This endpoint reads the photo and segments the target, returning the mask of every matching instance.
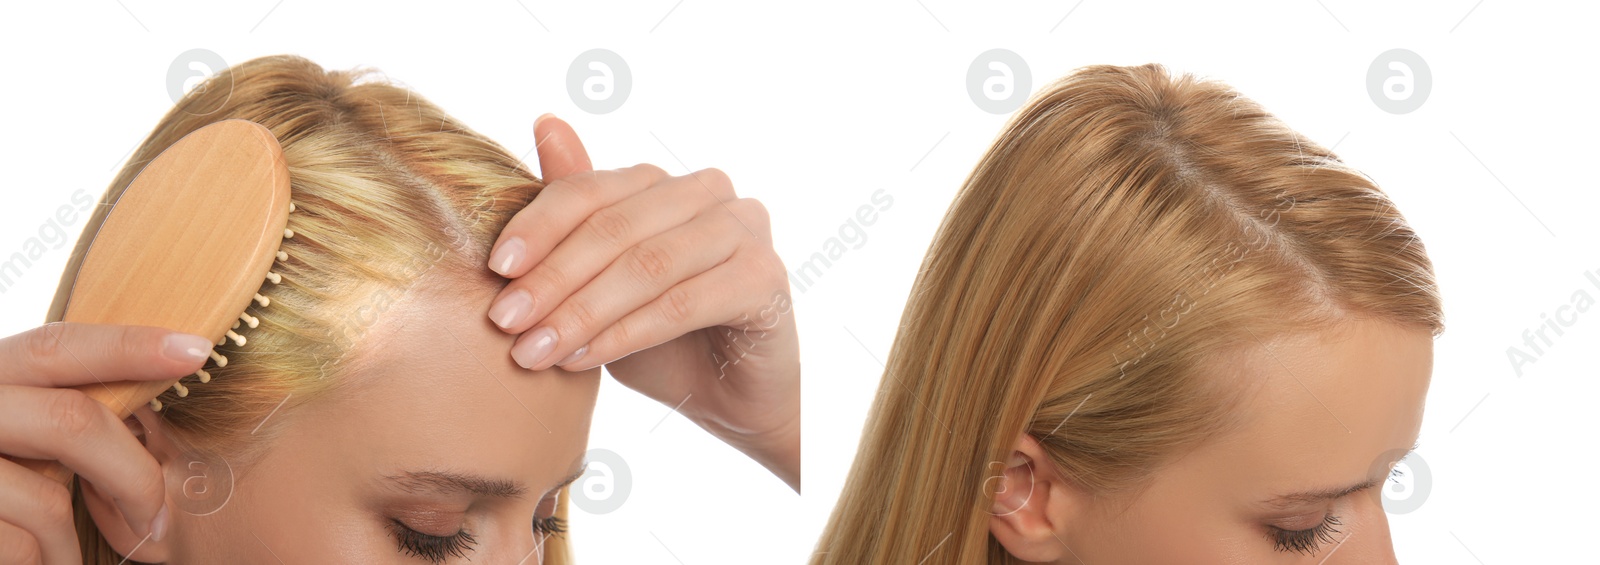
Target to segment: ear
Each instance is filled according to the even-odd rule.
[[[990,532],[1013,557],[1030,562],[1059,562],[1070,553],[1062,540],[1084,510],[1088,497],[1058,471],[1041,446],[1032,436],[1024,433],[1019,438],[1007,461],[998,465],[1001,474],[993,479],[998,482],[991,507]]]
[[[155,541],[147,536],[135,534],[112,499],[97,489],[90,483],[79,478],[79,484],[83,494],[84,503],[101,534],[112,548],[132,561],[151,563],[163,563],[170,560],[172,544],[177,527],[170,527],[168,532],[161,541]],[[125,422],[162,466],[164,476],[171,474],[170,464],[176,452],[172,443],[164,434],[161,427],[161,419],[146,405],[141,405]],[[172,514],[173,503],[168,493],[165,510]],[[171,514],[172,525],[178,522],[177,516]],[[171,484],[169,475],[167,483]]]

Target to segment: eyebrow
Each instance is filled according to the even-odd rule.
[[[392,475],[383,477],[401,490],[413,494],[431,493],[451,495],[456,494],[470,494],[482,497],[505,498],[520,498],[529,491],[525,483],[511,479],[487,477],[480,475],[447,471],[408,471],[398,475]],[[578,471],[561,480],[545,492],[552,492],[567,487],[582,476],[586,469],[581,467]]]
[[[1315,502],[1337,499],[1376,486],[1388,477],[1378,478],[1370,477],[1364,480],[1349,486],[1309,490],[1275,496],[1263,501],[1264,505],[1278,509],[1284,509]],[[1400,459],[1410,455],[1421,444],[1414,444]]]

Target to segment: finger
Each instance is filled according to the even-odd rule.
[[[740,237],[744,232],[739,220],[719,207],[696,217],[693,221],[630,248],[614,261],[598,276],[564,301],[533,330],[523,335],[513,347],[513,357],[523,366],[536,370],[544,369],[577,352],[595,335],[629,313],[655,300],[679,283],[709,270],[729,259],[749,236]],[[689,298],[674,298],[671,303],[677,304],[695,300]],[[682,328],[681,334],[700,328]]]
[[[502,231],[491,253],[489,267],[503,276],[514,278],[525,274],[530,267],[540,261],[561,241],[593,213],[646,189],[668,175],[653,165],[642,164],[623,169],[590,172],[561,178],[549,183],[529,205],[515,214]]]
[[[126,516],[133,531],[144,535],[164,502],[165,488],[159,464],[122,421],[102,404],[77,390],[40,388],[17,386],[0,386],[0,414],[5,414],[6,425],[0,427],[0,452],[17,457],[58,461],[109,494]]]
[[[570,124],[550,114],[544,114],[535,121],[534,130],[541,172],[546,182],[575,174],[593,171],[590,159],[582,142]]]
[[[27,553],[26,543],[33,543],[42,563],[82,563],[74,523],[70,492],[66,487],[10,461],[0,459],[0,499],[0,521],[24,530],[32,539],[27,541],[8,539],[3,545],[11,547],[15,544],[22,547],[9,550]],[[5,561],[9,563],[29,561]]]
[[[130,380],[158,380],[176,378],[195,372],[203,366],[214,344],[205,338],[154,327],[57,322],[44,325],[0,340],[0,383],[42,387],[64,387],[91,383]]]
[[[0,519],[0,563],[9,563],[34,565],[43,563],[43,558],[38,542],[31,533],[21,527],[6,523],[3,519]]]
[[[513,280],[498,295],[489,311],[490,318],[505,331],[519,333],[526,331],[640,242],[688,223],[703,211],[712,207],[720,213],[722,204],[716,197],[708,195],[694,178],[674,177],[592,214],[529,272]]]
[[[766,265],[781,264],[774,254],[762,259],[760,253],[750,253],[748,257],[741,253],[726,263],[675,286],[650,303],[630,313],[589,340],[587,351],[576,359],[563,359],[562,368],[571,371],[583,370],[609,363],[635,352],[651,348],[696,330],[719,326],[728,326],[727,331],[740,333],[743,338],[730,340],[739,351],[726,351],[725,358],[742,356],[757,347],[765,331],[775,327],[781,314],[774,305],[773,293],[787,288],[780,266],[776,277]],[[740,295],[737,299],[729,299],[730,290]]]

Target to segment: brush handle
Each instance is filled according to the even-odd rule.
[[[291,209],[288,167],[280,144],[267,128],[243,119],[221,120],[188,133],[151,160],[124,190],[114,186],[88,222],[65,272],[47,319],[86,323],[155,326],[221,341],[264,284],[283,239],[288,236],[287,219]],[[116,381],[75,387],[124,418],[180,380],[173,379],[159,382]],[[25,467],[64,484],[69,483],[73,473],[54,461],[16,460]]]

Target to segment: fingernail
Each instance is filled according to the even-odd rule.
[[[565,365],[576,361],[582,357],[583,355],[587,353],[587,345],[584,345],[560,361],[555,364],[558,365]]]
[[[151,522],[150,527],[150,534],[152,541],[161,541],[167,533],[170,523],[170,517],[167,506],[163,505]]]
[[[552,113],[544,113],[535,119],[533,126],[536,132],[539,124],[546,119],[555,117]]]
[[[202,337],[183,333],[171,333],[163,338],[163,355],[172,360],[183,362],[192,362],[207,359],[213,346],[213,342]]]
[[[497,300],[490,310],[489,315],[494,322],[503,329],[510,330],[530,314],[533,304],[531,296],[526,290],[518,289]]]
[[[525,254],[526,248],[521,238],[513,236],[502,242],[493,254],[490,260],[490,268],[503,276],[509,277],[513,267],[517,265]]]
[[[524,368],[531,368],[546,357],[555,347],[557,339],[556,331],[548,327],[541,327],[532,331],[521,339],[513,348],[512,354],[515,361]]]

